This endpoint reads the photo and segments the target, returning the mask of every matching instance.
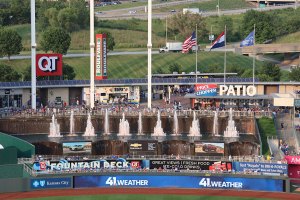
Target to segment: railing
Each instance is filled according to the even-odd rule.
[[[123,158],[130,160],[146,160],[144,159],[151,160],[191,160],[198,161],[196,160],[203,161],[226,161],[231,162],[229,161],[244,162],[249,162],[272,163],[285,163],[284,161],[280,160],[268,160],[262,156],[232,156],[228,157],[220,156],[187,156],[181,155],[183,156],[165,155],[121,155],[117,156],[111,155],[87,155],[83,157],[78,156],[74,156],[54,155],[43,155],[38,157],[29,159],[27,158],[19,158],[18,161],[20,163],[32,163],[36,161],[48,160],[51,161],[58,161],[62,159],[67,159],[71,161],[75,161],[96,160],[106,159],[108,160],[110,159]]]
[[[70,116],[73,109],[75,115],[80,116],[84,116],[88,115],[89,111],[80,107],[77,108],[69,109],[55,109],[57,108],[50,109],[48,108],[45,112],[40,111],[36,111],[26,110],[18,112],[9,112],[0,114],[2,118],[8,118],[13,117],[17,118],[40,117],[51,117],[54,113],[57,117],[64,116]],[[127,116],[138,116],[140,111],[143,116],[157,116],[157,108],[150,109],[144,108],[146,109],[141,109],[131,108],[133,109],[126,108],[120,111],[114,110],[112,106],[107,109],[109,116],[122,116],[123,112]],[[233,110],[233,117],[254,117],[258,118],[263,117],[272,117],[272,111],[250,111],[252,110],[244,111],[239,111]],[[215,110],[193,110],[176,110],[178,117],[182,116],[186,117],[193,116],[194,111],[197,116],[214,116]],[[174,116],[175,109],[171,108],[161,109],[160,108],[161,116]],[[100,116],[106,114],[106,108],[99,108],[91,111],[91,115]],[[222,110],[218,112],[218,117],[225,117],[229,116],[229,110]]]

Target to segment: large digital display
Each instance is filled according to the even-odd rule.
[[[210,176],[212,177],[192,176],[75,176],[74,179],[74,188],[99,187],[133,187],[162,188],[199,188],[222,189],[231,189],[248,190],[271,191],[283,192],[283,180],[252,178],[223,177],[218,177]]]
[[[223,156],[224,154],[224,143],[218,143],[200,142],[195,142],[195,153],[198,155],[208,155]]]
[[[91,154],[91,150],[92,146],[91,142],[64,142],[63,145],[63,154],[66,155],[70,155],[87,154]]]
[[[216,161],[205,161],[191,160],[150,160],[149,167],[151,169],[163,169],[182,170],[202,170],[221,171],[231,171],[232,169],[232,163],[230,162]]]

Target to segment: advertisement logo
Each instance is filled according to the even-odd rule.
[[[71,178],[69,177],[67,178],[53,178],[35,179],[31,179],[31,188],[34,189],[39,189],[56,188],[67,188],[71,187]]]
[[[131,163],[130,164],[132,169],[135,169],[140,167],[140,162],[138,161],[131,161]]]
[[[96,54],[95,55],[95,79],[98,80],[106,79],[107,77],[107,41],[106,34],[96,34],[96,41],[95,50]]]
[[[142,149],[142,144],[136,143],[132,143],[134,144],[130,144],[130,149]]]
[[[235,188],[239,189],[243,188],[243,183],[241,182],[237,182],[221,181],[212,181],[211,178],[202,178],[199,183],[199,186],[203,188]]]
[[[155,151],[156,147],[156,143],[150,143],[149,141],[148,146],[148,151]]]
[[[117,177],[110,177],[106,180],[105,184],[111,186],[147,186],[148,184],[148,180],[144,180],[130,179],[117,179]]]
[[[62,54],[37,54],[36,57],[36,72],[37,76],[61,76],[62,74]]]
[[[217,84],[196,84],[195,87],[195,95],[198,96],[216,96],[217,94]]]

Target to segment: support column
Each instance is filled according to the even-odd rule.
[[[95,83],[94,62],[94,50],[95,46],[94,37],[94,0],[90,0],[90,108],[94,108],[95,98],[95,88],[94,81]]]
[[[31,0],[31,108],[35,110],[36,108],[36,39],[35,35],[36,33],[35,26],[35,0]]]

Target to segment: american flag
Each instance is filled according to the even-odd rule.
[[[195,31],[194,31],[191,36],[187,38],[184,42],[182,46],[182,53],[186,53],[189,52],[189,51],[192,47],[197,45],[197,40]]]

